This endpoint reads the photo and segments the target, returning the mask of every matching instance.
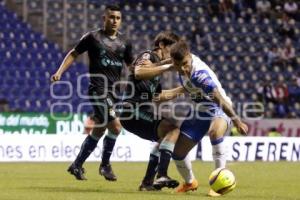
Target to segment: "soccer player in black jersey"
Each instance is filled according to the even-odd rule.
[[[102,161],[98,172],[105,177],[105,179],[112,181],[116,181],[117,179],[112,170],[109,160],[117,137],[121,131],[122,127],[118,118],[116,118],[114,110],[112,108],[113,104],[118,100],[112,93],[112,87],[113,83],[120,80],[121,72],[124,61],[128,66],[133,62],[132,48],[131,44],[126,39],[119,31],[122,19],[120,8],[114,5],[106,6],[105,12],[103,16],[104,24],[103,28],[89,32],[82,37],[77,45],[66,56],[56,73],[51,77],[52,81],[59,81],[62,75],[69,67],[79,55],[87,51],[89,58],[89,71],[90,75],[89,94],[90,100],[94,109],[94,117],[96,125],[91,134],[87,136],[82,145],[79,153],[76,159],[67,170],[79,180],[85,180],[83,164],[96,147],[99,140],[108,128],[108,132],[103,141]]]
[[[128,79],[130,84],[127,85],[123,98],[122,111],[120,115],[120,120],[123,127],[130,132],[137,135],[142,138],[160,143],[159,146],[154,147],[150,155],[149,161],[146,174],[139,188],[141,191],[160,189],[163,187],[176,188],[179,183],[175,180],[170,178],[167,174],[167,170],[174,147],[180,131],[168,120],[158,114],[154,114],[152,108],[154,95],[162,92],[160,81],[160,75],[165,72],[171,69],[172,64],[163,64],[170,55],[169,52],[170,46],[179,40],[179,36],[169,31],[163,31],[156,36],[154,43],[155,48],[141,53],[133,63],[133,69]],[[154,182],[156,172],[156,168],[158,173],[156,181]]]

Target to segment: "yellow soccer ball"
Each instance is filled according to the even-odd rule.
[[[236,180],[234,174],[229,170],[225,168],[219,168],[215,170],[214,170],[209,177],[209,182],[211,189],[220,194],[225,194],[233,190],[236,186]]]

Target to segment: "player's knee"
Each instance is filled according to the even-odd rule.
[[[211,140],[215,140],[223,136],[224,135],[220,134],[217,130],[210,130],[208,134]]]
[[[113,134],[118,136],[121,132],[122,131],[122,127],[121,124],[116,125],[114,126],[109,128],[109,131]]]
[[[216,140],[224,136],[225,132],[219,130],[213,129],[209,131],[208,134],[210,138],[210,140]]]
[[[109,132],[117,136],[121,133],[122,129],[122,126],[119,120],[117,119],[116,119],[112,121],[107,124],[107,129],[108,127]]]
[[[175,130],[178,128],[169,122],[165,120],[163,120],[160,124],[158,128],[158,134],[159,138],[162,138],[166,136],[166,134],[171,133],[169,132],[174,131],[174,134],[178,133]]]

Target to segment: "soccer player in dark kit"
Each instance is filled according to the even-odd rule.
[[[89,58],[89,71],[90,75],[89,92],[90,101],[93,107],[94,111],[95,126],[91,134],[87,136],[82,145],[80,151],[75,160],[68,169],[68,172],[75,176],[79,180],[85,180],[83,164],[96,147],[99,140],[103,135],[107,128],[108,132],[103,141],[102,161],[99,169],[99,173],[104,176],[106,180],[112,181],[116,181],[117,179],[110,165],[110,159],[115,143],[116,139],[121,131],[122,127],[118,118],[117,118],[113,109],[113,104],[117,102],[116,95],[113,94],[113,83],[120,80],[121,73],[124,61],[127,66],[133,62],[132,47],[129,41],[118,31],[122,21],[122,15],[119,7],[115,5],[110,5],[106,7],[103,17],[104,24],[103,28],[89,32],[83,36],[77,45],[67,54],[58,70],[51,78],[52,81],[59,81],[62,75],[69,67],[79,55],[87,51]]]
[[[160,145],[155,146],[151,152],[147,169],[146,174],[139,188],[140,191],[159,190],[164,187],[175,188],[179,183],[167,175],[167,171],[176,140],[177,140],[179,133],[179,129],[168,120],[159,115],[161,113],[154,113],[151,106],[154,105],[152,101],[156,94],[163,92],[160,83],[160,75],[165,72],[172,69],[172,65],[166,62],[170,56],[169,52],[170,46],[179,40],[179,36],[169,31],[163,31],[157,35],[154,41],[154,49],[141,53],[133,63],[134,68],[128,79],[130,84],[128,84],[123,97],[123,105],[120,117],[121,125],[128,131],[144,139],[158,142]],[[157,170],[158,170],[157,180],[153,181]]]

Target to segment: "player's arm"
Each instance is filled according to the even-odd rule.
[[[247,125],[241,121],[241,120],[235,112],[232,106],[226,101],[217,88],[214,88],[212,92],[212,96],[214,101],[221,107],[226,114],[228,116],[231,118],[233,123],[237,128],[240,133],[244,135],[247,135],[248,129]]]
[[[244,135],[246,135],[248,131],[248,128],[246,124],[241,121],[241,120],[235,112],[232,106],[222,95],[218,89],[217,85],[214,82],[207,71],[203,70],[199,70],[201,71],[196,72],[193,74],[191,79],[194,84],[195,85],[200,88],[201,88],[203,92],[210,96],[212,100],[218,104],[223,110],[232,120],[234,124],[237,128],[240,133]]]
[[[87,33],[82,37],[77,45],[70,51],[68,53],[65,57],[63,61],[58,69],[55,74],[51,76],[51,81],[53,82],[58,81],[60,80],[63,73],[68,69],[78,56],[88,50],[89,43],[91,38],[91,34]]]
[[[171,69],[172,65],[170,64],[164,64],[166,65],[162,65],[155,67],[150,67],[136,66],[135,69],[135,78],[139,80],[146,80],[151,79],[156,76],[157,76]]]
[[[60,80],[63,73],[68,69],[78,56],[79,54],[74,50],[76,49],[72,49],[72,50],[68,52],[60,66],[54,75],[52,75],[51,80],[53,82],[58,81]]]
[[[153,99],[153,101],[158,102],[162,102],[171,100],[179,96],[179,95],[183,95],[185,90],[184,89],[182,86],[179,86],[179,87],[167,90],[162,90],[162,92],[157,96]]]
[[[150,67],[155,67],[164,65],[168,64],[172,64],[172,60],[170,59],[166,59],[156,63],[151,62],[151,60],[147,59],[141,59],[143,60],[139,60],[136,65],[138,66],[152,68]]]
[[[135,78],[139,80],[147,80],[159,75],[171,69],[172,67],[172,63],[168,64],[162,63],[164,64],[158,63],[153,63],[149,60],[142,60],[140,63],[139,61],[135,67]]]
[[[163,60],[159,62],[159,65],[170,64],[172,64],[172,59],[170,58]]]
[[[131,41],[126,41],[125,49],[124,54],[124,60],[126,64],[126,65],[130,70],[132,67],[132,63],[134,59],[133,50],[132,44]]]

